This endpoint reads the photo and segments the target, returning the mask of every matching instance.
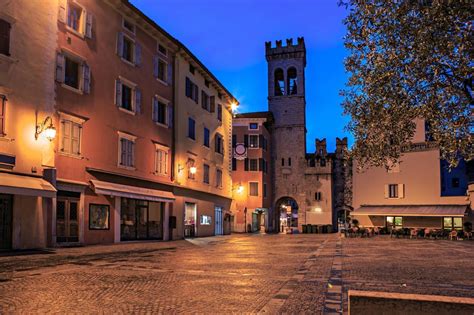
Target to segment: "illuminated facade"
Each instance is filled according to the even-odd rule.
[[[271,135],[270,130],[273,120],[272,115],[268,112],[259,112],[255,113],[247,113],[234,115],[233,126],[232,146],[234,153],[232,164],[233,194],[234,201],[233,206],[234,221],[233,228],[235,232],[273,231],[274,227],[272,207],[272,189],[273,187],[271,173],[273,163],[271,157]]]
[[[231,105],[238,103],[204,65],[183,45],[127,1],[113,0],[54,0],[39,8],[30,1],[9,2],[1,7],[0,22],[0,167],[0,248],[27,248],[120,242],[129,240],[182,238],[186,235],[184,226],[187,205],[195,203],[197,227],[193,236],[223,234],[226,227],[224,220],[230,211],[231,193],[231,162],[230,157]],[[195,181],[180,178],[184,166],[188,166],[189,153],[195,157]],[[188,130],[182,123],[192,117],[196,123],[195,146],[187,142]],[[195,84],[196,102],[188,100],[188,76]],[[39,9],[41,14],[32,20],[26,13]],[[203,125],[208,131],[207,147],[203,139]],[[189,74],[190,64],[197,72]]]
[[[467,180],[455,176],[465,176],[465,172],[454,169],[449,175],[451,180],[447,183],[443,176],[448,171],[443,169],[444,163],[440,163],[440,156],[438,148],[432,143],[426,140],[424,120],[416,120],[417,127],[411,145],[407,147],[399,164],[393,165],[390,169],[380,168],[370,168],[357,171],[357,164],[354,162],[353,183],[353,200],[354,212],[350,215],[359,221],[360,226],[374,226],[392,228],[427,228],[462,229],[463,222],[472,220],[469,203]],[[464,182],[464,188],[457,187]],[[446,185],[452,186],[454,183],[456,187],[446,187]],[[446,190],[452,193],[446,194]]]

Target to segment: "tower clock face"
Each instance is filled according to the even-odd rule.
[[[237,159],[245,159],[247,155],[247,148],[243,145],[245,144],[236,144],[235,148],[234,149],[234,157]]]

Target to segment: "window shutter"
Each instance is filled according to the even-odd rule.
[[[159,59],[158,55],[154,55],[153,58],[153,76],[156,78],[158,78],[159,64]]]
[[[264,139],[263,135],[259,135],[259,148],[263,148],[264,143]]]
[[[56,78],[57,82],[63,83],[65,78],[64,67],[65,62],[65,58],[63,54],[58,52],[57,54],[56,63]]]
[[[152,120],[155,122],[159,121],[158,120],[158,101],[156,96],[153,96],[152,103]]]
[[[117,36],[117,54],[119,57],[123,57],[123,46],[124,42],[123,33],[121,32],[119,32]]]
[[[142,113],[141,112],[141,91],[137,88],[135,88],[135,112],[138,114]]]
[[[134,149],[135,143],[133,141],[129,141],[130,145],[130,164],[128,165],[133,166],[135,165],[134,160],[135,162],[134,152],[135,150]]]
[[[135,46],[135,64],[138,66],[140,66],[142,61],[142,48],[140,44],[138,43],[136,43]]]
[[[399,198],[404,198],[405,196],[404,184],[398,184],[398,194]]]
[[[67,9],[67,0],[59,0],[58,11],[58,20],[63,23],[66,23],[67,21],[67,13],[66,15]]]
[[[237,170],[237,160],[236,158],[232,158],[232,170],[235,171]]]
[[[259,171],[264,172],[264,162],[263,158],[259,158]]]
[[[115,103],[117,107],[121,107],[122,105],[122,85],[120,80],[118,78],[116,81],[115,99]]]
[[[244,135],[244,146],[247,147],[248,147],[249,141],[249,137],[246,133],[246,135]]]
[[[191,83],[190,79],[186,77],[186,86],[185,95],[189,97],[193,97],[192,96],[191,93],[192,95]]]
[[[202,90],[201,93],[201,106],[202,108],[207,110],[206,96],[206,94],[204,90]]]
[[[85,35],[86,37],[90,39],[92,38],[92,28],[93,18],[92,14],[88,13],[86,15]]]
[[[198,104],[199,100],[199,87],[198,89],[197,85],[193,84],[194,86],[194,99],[196,104]]]
[[[232,135],[232,147],[235,148],[237,143],[237,135]]]
[[[211,96],[210,99],[210,112],[213,113],[215,112],[215,96]]]
[[[90,92],[90,82],[91,80],[90,69],[89,67],[85,62],[82,67],[83,69],[83,91],[85,94],[89,94]]]
[[[171,61],[170,61],[167,66],[167,82],[169,85],[173,85],[173,65]]]
[[[247,158],[245,158],[244,163],[245,161],[244,166],[244,170],[247,171],[249,170],[249,159]]]
[[[70,122],[62,120],[64,121],[61,122],[62,130],[62,144],[61,151],[64,152],[70,152]]]
[[[70,153],[76,154],[80,154],[80,128],[81,128],[78,124],[72,123],[71,122],[72,128],[71,139],[72,147],[71,145],[72,152]]]
[[[384,198],[387,199],[389,198],[389,186],[390,185],[386,184],[384,186]]]
[[[172,104],[168,104],[167,109],[168,109],[167,114],[168,112],[168,128],[173,128],[173,122],[174,118],[173,113],[173,106]]]

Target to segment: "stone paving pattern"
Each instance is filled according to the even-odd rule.
[[[347,310],[347,289],[376,290],[398,292],[465,296],[472,297],[474,290],[473,241],[458,242],[427,240],[408,240],[379,237],[368,239],[340,239],[337,234],[317,235],[237,235],[196,239],[188,241],[128,243],[115,245],[57,249],[48,254],[7,256],[0,256],[0,314],[9,313],[198,313],[214,314],[223,313],[314,313],[337,314]]]

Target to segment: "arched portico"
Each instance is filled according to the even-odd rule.
[[[298,229],[298,205],[295,199],[290,197],[286,196],[279,198],[275,204],[276,211],[279,215],[279,232],[283,232],[288,229],[294,228]]]

